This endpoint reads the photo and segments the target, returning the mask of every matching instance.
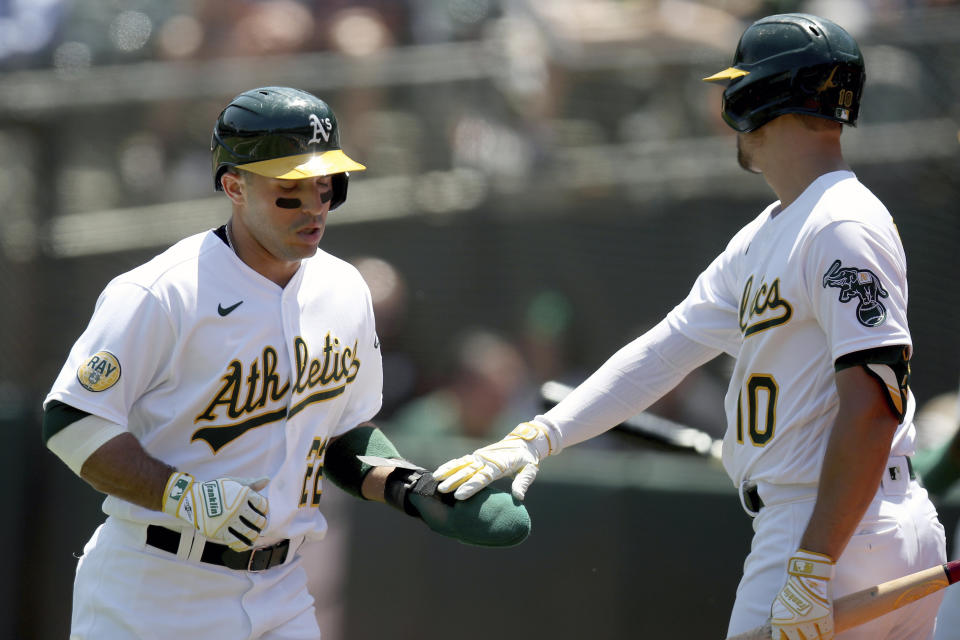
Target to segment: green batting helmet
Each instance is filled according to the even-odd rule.
[[[730,81],[723,94],[722,118],[734,129],[740,132],[753,131],[780,115],[790,113],[811,115],[855,126],[858,117],[865,74],[864,60],[856,42],[846,31],[830,20],[807,14],[794,13],[769,16],[755,22],[742,33],[731,67],[709,77],[704,81]]]
[[[349,171],[360,171],[366,168],[348,157],[341,149],[337,120],[331,108],[323,101],[308,92],[288,87],[262,87],[238,94],[221,113],[214,126],[211,145],[215,190],[222,190],[221,177],[229,168],[237,168],[271,178],[294,179],[331,175],[333,179],[333,194],[330,211],[346,200]]]

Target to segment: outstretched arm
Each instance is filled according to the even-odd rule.
[[[413,517],[423,520],[432,530],[465,543],[482,546],[513,546],[523,541],[530,532],[530,520],[525,508],[508,493],[489,488],[470,501],[460,502],[437,492],[437,482],[427,470],[403,459],[385,434],[372,424],[365,423],[334,439],[326,450],[324,465],[325,476],[347,493],[368,500],[386,503]]]
[[[457,499],[466,499],[500,477],[515,475],[512,494],[521,501],[537,473],[540,461],[566,447],[595,437],[645,409],[673,388],[691,371],[717,356],[721,352],[686,337],[664,320],[649,331],[618,351],[599,369],[547,413],[517,427],[501,441],[441,465],[433,474],[441,481],[440,492],[453,492]]]

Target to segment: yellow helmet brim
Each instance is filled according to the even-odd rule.
[[[706,82],[714,82],[734,79],[748,75],[751,72],[734,67],[730,67],[726,69],[703,79]]]
[[[366,167],[348,157],[342,150],[337,149],[318,154],[302,154],[236,165],[237,168],[267,177],[281,179],[299,179],[331,175],[353,171],[364,171]]]

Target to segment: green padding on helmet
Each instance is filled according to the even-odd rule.
[[[353,429],[335,439],[326,452],[324,464],[324,475],[338,487],[351,495],[362,498],[361,487],[366,474],[374,467],[358,460],[356,455],[365,455],[403,459],[393,444],[378,428],[370,426],[362,426]]]
[[[427,525],[436,532],[467,544],[489,547],[508,547],[517,545],[524,541],[530,533],[531,522],[527,509],[508,492],[487,487],[469,499],[457,502],[452,506],[442,503],[439,498],[411,494],[410,499]]]

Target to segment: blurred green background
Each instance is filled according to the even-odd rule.
[[[224,223],[229,213],[226,199],[213,194],[209,158],[210,129],[221,108],[237,93],[261,85],[292,85],[315,93],[330,103],[340,120],[344,149],[369,169],[352,177],[347,204],[332,216],[321,247],[358,265],[373,290],[386,369],[382,423],[408,456],[428,466],[497,436],[543,408],[537,389],[547,379],[575,383],[682,300],[694,279],[734,233],[774,198],[761,178],[738,169],[732,132],[719,119],[720,88],[699,80],[729,64],[739,35],[750,21],[772,12],[807,11],[835,19],[859,40],[867,62],[867,81],[859,126],[844,133],[848,161],[894,215],[908,255],[914,391],[922,408],[957,391],[960,314],[955,259],[960,240],[960,102],[960,3],[928,0],[763,1],[759,0],[169,0],[0,0],[0,290],[7,308],[0,321],[0,424],[9,439],[0,456],[6,482],[5,566],[0,584],[0,638],[66,638],[74,558],[101,519],[98,496],[40,446],[40,404],[106,282],[187,235]],[[421,524],[327,489],[330,538],[307,552],[324,640],[373,637],[436,638],[455,626],[464,638],[480,638],[489,622],[501,638],[722,637],[751,531],[729,482],[714,459],[669,451],[610,433],[550,460],[528,498],[535,531],[523,546],[504,551],[474,549],[432,536]],[[653,410],[720,437],[728,362],[722,357],[691,376]],[[957,424],[921,415],[921,447],[939,444]],[[957,521],[956,497],[941,504],[948,529]]]

